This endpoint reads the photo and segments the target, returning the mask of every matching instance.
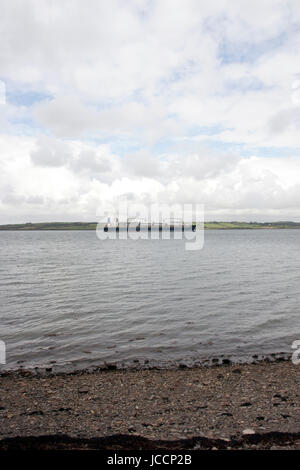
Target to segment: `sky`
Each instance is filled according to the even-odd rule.
[[[300,0],[168,0],[0,0],[0,223],[18,223],[44,221],[96,221],[106,204],[116,204],[121,197],[139,203],[197,203],[205,205],[205,220],[243,220],[247,221],[300,220]]]

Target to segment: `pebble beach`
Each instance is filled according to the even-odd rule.
[[[36,375],[30,371],[22,370],[1,374],[0,381],[0,449],[30,448],[47,449],[57,448],[66,449],[171,449],[246,449],[300,449],[300,367],[288,361],[269,363],[228,365],[170,370],[134,370],[82,371],[66,374],[54,374],[48,373]]]

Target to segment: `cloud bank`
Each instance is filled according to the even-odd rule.
[[[207,2],[196,0],[109,0],[71,1],[19,0],[0,0],[1,13],[0,26],[4,43],[0,50],[0,78],[6,89],[6,99],[0,102],[0,223],[46,220],[95,220],[101,207],[123,195],[137,201],[196,202],[205,204],[207,220],[300,220],[300,149],[299,138],[300,116],[300,3],[296,0],[211,0]]]

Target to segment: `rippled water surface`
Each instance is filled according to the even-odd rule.
[[[99,241],[93,231],[80,231],[0,232],[0,339],[6,342],[7,360],[6,368],[48,366],[79,368],[113,362],[121,366],[137,363],[166,365],[184,362],[188,364],[223,355],[246,361],[251,355],[291,351],[291,343],[300,338],[300,230],[237,230],[223,231],[205,231],[205,245],[202,251],[184,251],[184,240],[115,240]]]

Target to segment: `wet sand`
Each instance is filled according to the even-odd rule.
[[[254,448],[287,448],[300,449],[300,366],[293,365],[290,361],[271,363],[232,365],[173,370],[124,370],[88,372],[84,371],[72,374],[35,376],[27,371],[1,375],[0,382],[0,449],[23,448],[57,448],[148,449]]]

